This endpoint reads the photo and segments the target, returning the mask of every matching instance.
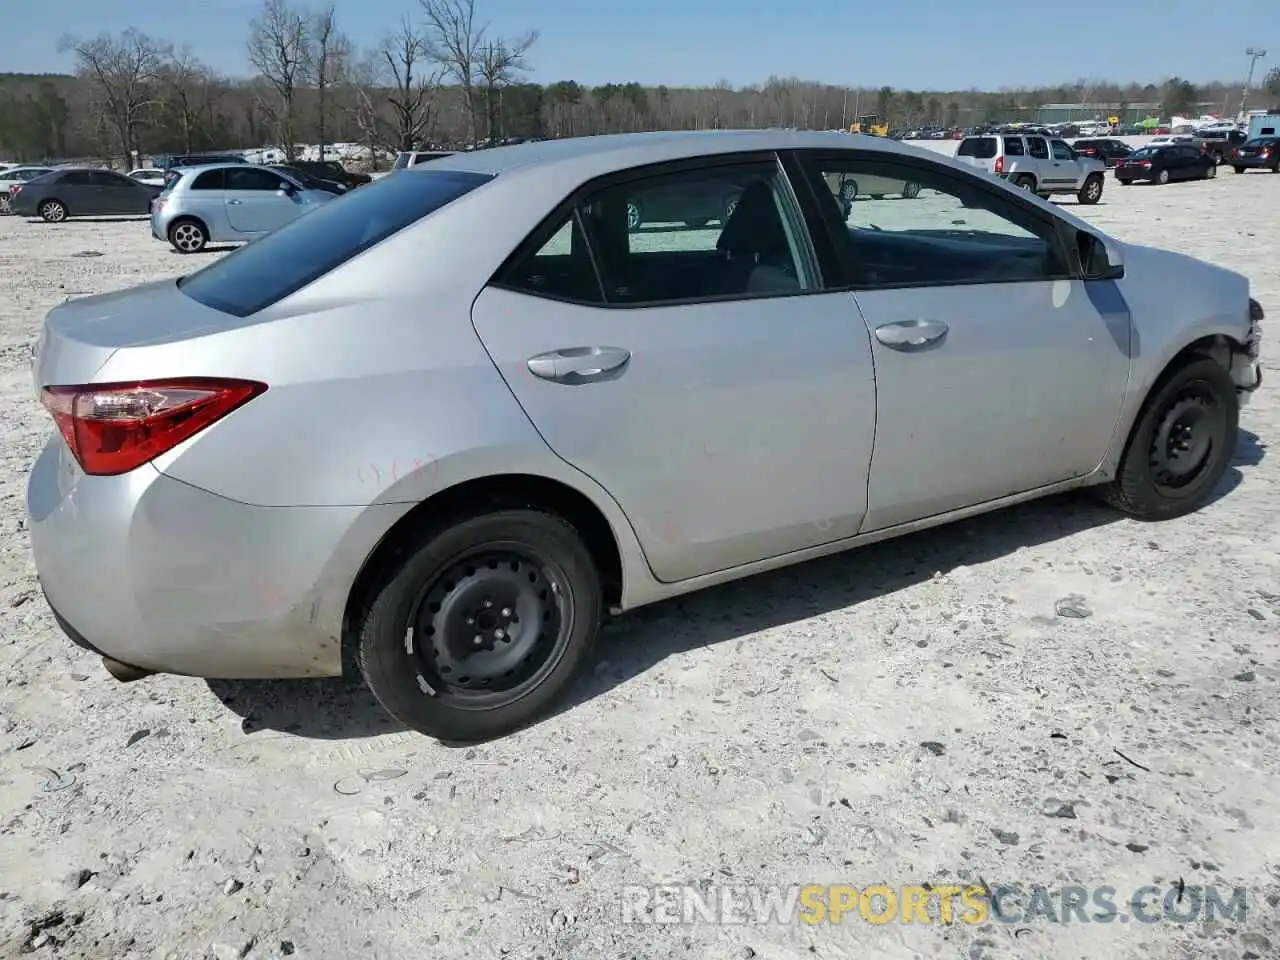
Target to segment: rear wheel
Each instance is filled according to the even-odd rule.
[[[626,210],[627,216],[627,226],[629,231],[633,232],[639,230],[643,222],[643,218],[642,213],[638,205],[634,202],[628,202]]]
[[[1217,168],[1216,164],[1212,163],[1207,167],[1205,174],[1205,179],[1212,179],[1216,177],[1217,173]]]
[[[1235,385],[1228,372],[1214,359],[1197,356],[1164,375],[1152,390],[1131,433],[1115,479],[1101,490],[1110,504],[1136,519],[1155,520],[1175,518],[1199,508],[1211,494],[1226,472],[1237,441],[1239,406]]]
[[[196,253],[204,249],[208,241],[207,233],[203,225],[192,219],[182,219],[174,222],[169,229],[169,239],[173,247],[179,252],[185,254]]]
[[[38,209],[39,216],[46,222],[53,223],[59,223],[67,220],[68,212],[66,207],[60,200],[50,199],[41,203]]]
[[[1241,166],[1233,166],[1233,171],[1237,174],[1241,174],[1245,172],[1245,168]]]
[[[1020,175],[1014,181],[1014,185],[1029,192],[1034,192],[1036,188],[1036,181],[1034,177],[1030,175]]]
[[[514,509],[466,517],[436,530],[384,580],[361,624],[357,659],[367,684],[384,708],[408,727],[441,740],[475,742],[502,735],[535,720],[565,688],[596,637],[601,617],[602,595],[598,573],[576,530],[561,518],[532,509]]]
[[[1103,191],[1103,178],[1101,174],[1091,174],[1086,179],[1077,195],[1078,203],[1089,205],[1095,204],[1100,201]]]

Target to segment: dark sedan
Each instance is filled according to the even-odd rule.
[[[1280,137],[1267,136],[1251,139],[1233,149],[1227,161],[1236,173],[1242,173],[1250,169],[1267,169],[1274,173],[1280,173]]]
[[[1174,180],[1203,179],[1214,177],[1217,171],[1217,165],[1213,157],[1191,144],[1174,144],[1157,146],[1146,146],[1135,151],[1128,157],[1120,161],[1115,168],[1115,177],[1124,186],[1139,180],[1165,184]]]
[[[11,192],[10,205],[13,213],[22,216],[38,216],[47,222],[58,223],[74,217],[98,216],[149,215],[152,200],[162,192],[159,186],[144,183],[108,170],[92,169],[60,169],[31,180],[16,193]]]
[[[348,192],[349,187],[342,182],[313,175],[296,164],[270,164],[265,167],[290,176],[299,182],[304,188],[318,190],[338,195]]]

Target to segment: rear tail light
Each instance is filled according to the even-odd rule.
[[[1145,160],[1140,162],[1140,166],[1147,168],[1151,167],[1152,164],[1151,161]]]
[[[994,170],[995,174],[1004,174],[1004,156],[999,156],[995,159]]]
[[[253,381],[207,378],[184,378],[135,382],[44,387],[40,397],[78,463],[87,475],[112,476],[129,472],[177,446],[266,390],[267,385]]]
[[[17,196],[22,191],[22,184],[12,184],[9,189],[9,195],[11,200]]]
[[[1269,158],[1271,154],[1271,148],[1263,148],[1260,152],[1260,157],[1264,159]]]

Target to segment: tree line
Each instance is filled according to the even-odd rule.
[[[22,160],[97,158],[127,163],[136,155],[277,145],[293,158],[298,144],[360,143],[376,154],[436,145],[493,144],[508,138],[553,137],[662,129],[790,127],[814,129],[843,128],[869,114],[890,125],[955,127],[1035,118],[1044,103],[1158,104],[1161,116],[1196,115],[1204,102],[1229,115],[1239,107],[1240,83],[1196,85],[1175,76],[1159,84],[1122,84],[1086,79],[1053,87],[978,91],[911,91],[887,87],[843,87],[797,78],[771,77],[761,85],[734,88],[727,82],[703,88],[649,87],[631,81],[589,87],[568,79],[541,86],[527,81],[538,39],[537,30],[501,37],[481,18],[475,0],[423,0],[371,48],[358,49],[342,29],[332,5],[312,9],[287,0],[266,0],[249,28],[245,51],[256,75],[245,79],[220,75],[187,46],[177,47],[135,28],[91,38],[64,36],[58,48],[75,56],[74,76],[0,74],[0,158]],[[1280,102],[1280,67],[1266,75],[1262,97]]]

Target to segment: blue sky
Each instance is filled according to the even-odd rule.
[[[1083,76],[1157,83],[1175,73],[1193,81],[1242,79],[1247,69],[1246,46],[1268,48],[1254,82],[1280,60],[1280,7],[1275,0],[1079,0],[1042,3],[1023,0],[888,0],[863,4],[842,0],[602,0],[478,0],[478,10],[500,35],[538,29],[542,36],[532,52],[533,81],[573,79],[592,85],[613,81],[671,85],[712,84],[724,78],[735,86],[763,82],[771,73],[842,85],[929,89],[999,88],[1075,81]],[[60,71],[71,69],[71,58],[57,53],[58,40],[66,31],[85,36],[134,26],[155,37],[190,45],[203,60],[225,73],[246,74],[245,34],[260,4],[251,0],[28,0],[0,30],[0,71]],[[335,0],[340,27],[359,45],[371,45],[404,15],[418,12],[417,0]]]

